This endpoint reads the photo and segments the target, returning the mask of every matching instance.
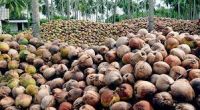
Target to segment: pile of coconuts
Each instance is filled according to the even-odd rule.
[[[192,35],[185,33],[180,34],[169,27],[166,27],[163,32],[153,31],[149,33],[146,29],[140,29],[137,34],[129,33],[123,37],[119,37],[116,41],[112,38],[105,39],[104,45],[87,46],[87,44],[79,46],[73,46],[59,40],[55,40],[51,42],[45,42],[26,33],[13,36],[6,34],[0,35],[0,109],[3,110],[199,110],[200,104],[200,63],[199,59],[200,55],[200,37],[197,35]]]
[[[41,38],[45,41],[52,41],[56,39],[61,39],[61,41],[65,41],[69,43],[67,44],[80,46],[81,44],[96,45],[103,45],[105,39],[108,38],[112,38],[116,40],[120,37],[125,36],[127,36],[128,33],[132,33],[137,34],[138,30],[142,28],[147,28],[147,18],[139,18],[137,19],[125,20],[121,22],[115,24],[103,23],[92,22],[88,21],[76,20],[67,20],[69,21],[63,20],[57,20],[42,24],[41,29]],[[176,31],[182,33],[187,32],[191,34],[200,34],[200,26],[195,21],[183,20],[179,20],[168,18],[162,18],[156,17],[155,20],[155,29],[160,32],[162,32],[164,28],[168,26],[173,28]]]
[[[160,31],[161,31],[166,27],[168,26],[173,28],[173,30],[178,32],[183,33],[187,32],[191,34],[198,34],[199,36],[200,32],[200,27],[198,21],[199,20],[184,20],[180,19],[166,18],[160,17],[156,17],[154,18],[155,22],[155,30]],[[142,28],[147,28],[148,18],[136,18],[138,19],[133,19],[125,20],[121,22],[118,23],[121,24],[126,24],[133,25],[134,29],[133,33],[137,33],[138,30]]]

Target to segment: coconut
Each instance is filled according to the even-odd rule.
[[[143,48],[144,44],[144,41],[142,39],[138,38],[131,38],[129,41],[129,46],[134,49],[139,49]]]
[[[170,71],[170,67],[167,63],[162,61],[157,61],[159,62],[155,62],[153,65],[153,71],[158,74],[166,74]]]
[[[141,80],[139,80],[139,82],[138,80],[134,86],[134,93],[136,97],[137,98],[141,99],[145,98],[149,98],[153,96],[153,95],[157,90],[155,86],[150,82]]]
[[[18,86],[19,84],[19,79],[13,78],[14,79],[10,79],[7,84],[8,87],[12,89],[13,88]]]
[[[179,41],[175,38],[171,37],[172,38],[168,38],[166,41],[165,45],[167,50],[170,50],[177,47],[179,45]]]
[[[184,62],[183,60],[181,65],[186,69],[199,69],[199,62],[195,59],[185,59]]]
[[[58,110],[72,110],[72,104],[71,104],[68,102],[64,102],[60,104]]]
[[[31,53],[27,55],[26,60],[28,63],[33,63],[34,60],[36,56],[37,55]]]
[[[119,101],[121,102],[117,102],[113,104],[110,108],[110,110],[127,110],[131,109],[131,104],[128,103],[123,101]]]
[[[106,41],[104,42],[107,47],[110,48],[114,48],[115,44],[116,46],[116,41],[112,38],[108,38],[104,40]]]
[[[18,56],[18,51],[14,49],[10,49],[8,52],[8,55],[12,57],[12,58],[16,56]]]
[[[133,110],[142,110],[140,109],[145,110],[153,110],[153,109],[151,105],[148,101],[142,100],[133,105]]]
[[[41,108],[44,109],[48,107],[51,107],[55,105],[55,100],[54,96],[50,95],[48,95],[44,97],[41,102]]]
[[[186,55],[187,54],[191,53],[191,51],[190,47],[186,44],[182,44],[177,47],[178,48],[184,51]]]
[[[165,62],[169,65],[171,66],[169,67],[177,66],[181,65],[181,61],[178,57],[173,55],[170,55],[166,57],[164,61]]]
[[[66,99],[68,95],[68,92],[63,91],[61,90],[60,92],[56,93],[54,93],[55,100],[59,103],[61,103],[67,101],[67,99]]]
[[[30,110],[41,110],[41,106],[38,104],[33,104],[35,105],[31,105],[29,109]]]
[[[186,69],[180,66],[173,66],[170,71],[169,74],[174,80],[176,80],[182,78],[186,78],[187,76],[187,71],[185,70]]]
[[[19,53],[19,55],[20,59],[25,60],[26,60],[26,57],[29,56],[27,55],[31,53],[27,50],[21,50]]]
[[[72,102],[76,100],[77,98],[82,96],[83,90],[79,88],[72,88],[74,89],[69,90],[67,99],[68,101],[72,101]]]
[[[0,106],[4,108],[11,106],[14,104],[14,99],[10,97],[6,97],[8,96],[5,97],[0,100]]]
[[[30,106],[32,99],[33,98],[29,95],[25,94],[20,94],[16,97],[15,101],[15,105],[18,106],[25,108]]]
[[[15,60],[11,60],[13,61],[9,61],[8,64],[8,69],[17,69],[19,66],[19,62]]]
[[[179,79],[175,81],[171,86],[171,92],[172,96],[178,100],[191,101],[194,99],[195,95],[195,93],[193,89],[189,83],[186,79]]]
[[[84,55],[82,55],[79,59],[78,63],[80,67],[84,68],[91,67],[93,65],[93,61],[91,57],[92,56],[90,56],[86,54]]]
[[[6,69],[8,65],[8,64],[6,60],[0,60],[0,68],[2,69]]]
[[[25,38],[21,38],[23,39],[19,39],[18,42],[20,45],[26,45],[30,42]]]
[[[110,63],[116,61],[117,55],[116,56],[116,51],[110,50],[112,51],[108,51],[105,55],[106,56],[104,56],[106,61]]]
[[[142,36],[144,36],[149,33],[148,32],[146,29],[142,28],[143,29],[138,29],[140,30],[136,33]]]
[[[167,91],[174,82],[174,80],[169,76],[165,74],[161,74],[157,79],[155,84],[157,89],[160,91]]]
[[[79,109],[83,104],[84,106],[83,98],[81,97],[77,98],[73,103],[73,109]]]
[[[158,51],[152,51],[148,53],[147,58],[147,62],[151,64],[155,63],[156,62],[163,61],[164,58],[163,57],[162,53]]]
[[[117,92],[120,98],[120,100],[127,100],[132,98],[133,96],[133,89],[131,85],[126,83],[121,84],[120,86],[116,88],[116,92]]]
[[[124,55],[122,58],[122,62],[125,64],[130,64],[131,62],[132,57],[133,58],[134,53],[130,52],[129,52],[125,54]]]
[[[129,73],[127,73],[123,75],[123,82],[131,84],[134,84],[135,83],[135,79],[133,74]]]
[[[94,106],[97,105],[100,99],[100,97],[98,93],[94,91],[86,91],[83,96],[83,101],[86,105],[87,104]]]
[[[200,78],[196,78],[192,80],[191,79],[190,84],[194,90],[196,94],[200,94],[200,87],[199,89],[200,85]]]
[[[190,80],[197,78],[200,78],[200,69],[193,69],[189,72],[188,76]]]
[[[104,107],[108,107],[114,103],[119,101],[120,99],[119,95],[115,92],[111,90],[106,90],[102,92],[100,97],[101,101],[101,103]]]
[[[10,48],[8,44],[4,42],[0,42],[0,51],[3,52],[8,52]]]
[[[178,109],[185,110],[196,110],[194,106],[188,103],[178,103],[175,108],[175,109],[180,110]]]
[[[19,81],[20,85],[21,85],[25,87],[27,87],[29,85],[36,85],[36,82],[33,78],[29,77],[23,77],[21,78],[20,79],[20,83]]]
[[[173,106],[174,102],[172,97],[171,94],[170,94],[167,92],[162,92],[155,94],[155,95],[153,99],[153,103],[155,107],[155,108],[160,109],[164,109],[165,110],[169,109],[173,109]]]
[[[40,74],[35,74],[34,73],[33,78],[36,79],[36,83],[37,85],[41,85],[46,83],[46,79]]]
[[[59,76],[63,76],[66,71],[68,71],[68,70],[67,66],[63,64],[59,64],[56,68],[56,75]]]
[[[86,104],[82,106],[78,109],[81,110],[95,110],[95,108],[93,106]]]
[[[52,77],[56,74],[56,72],[55,68],[51,67],[52,68],[48,68],[44,69],[43,74],[43,76],[47,79],[51,78]]]
[[[38,93],[38,87],[35,85],[28,85],[26,88],[25,92],[30,95],[34,95],[33,96]]]
[[[70,80],[66,82],[63,86],[63,88],[64,88],[68,91],[74,88],[78,88],[79,86],[79,85],[78,81],[71,79]]]
[[[132,55],[130,59],[130,65],[131,63],[134,67],[139,61],[146,61],[147,60],[147,56],[145,52],[143,51],[138,51]]]
[[[177,56],[178,57],[182,60],[183,60],[185,56],[185,52],[182,50],[178,48],[174,48],[170,50],[170,54],[173,55]]]
[[[25,68],[25,72],[31,74],[31,75],[35,74],[37,70],[36,69],[33,65],[29,65]]]
[[[123,80],[121,75],[119,71],[114,71],[110,70],[112,71],[106,73],[104,77],[104,81],[106,85],[113,86],[114,85],[115,86],[121,84]]]
[[[20,94],[23,94],[25,92],[25,88],[22,86],[17,86],[19,87],[14,87],[12,90],[12,96],[16,97],[17,96]]]
[[[116,42],[116,47],[118,47],[122,45],[127,45],[128,43],[128,38],[126,37],[119,37]]]
[[[127,73],[133,73],[134,69],[132,65],[131,64],[127,64],[125,65],[120,69],[120,73],[123,75]]]
[[[8,96],[10,94],[11,90],[9,87],[5,86],[1,86],[0,89],[0,94],[1,98],[3,96]]]
[[[116,51],[117,52],[117,56],[120,58],[121,58],[127,53],[131,51],[130,49],[131,48],[125,45],[122,45],[118,47]]]
[[[149,77],[152,73],[152,69],[150,65],[146,62],[142,61],[139,61],[135,66],[135,70],[134,75],[136,78],[137,79],[145,79],[149,78]]]

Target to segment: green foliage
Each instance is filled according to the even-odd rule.
[[[29,0],[0,0],[0,5],[6,5],[4,6],[10,10],[10,17],[13,18],[21,18],[23,16],[22,12],[26,7],[27,9],[27,5]]]
[[[6,33],[11,33],[11,25],[9,24],[4,24],[3,23],[2,28],[5,34]]]

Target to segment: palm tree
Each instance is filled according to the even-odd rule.
[[[151,32],[154,28],[154,5],[155,1],[153,0],[148,0],[149,6],[149,11],[148,24],[148,31]]]
[[[10,11],[10,16],[11,20],[13,18],[17,19],[15,18],[21,18],[23,14],[21,12],[27,8],[28,0],[0,0],[0,6],[5,5],[5,7],[9,9]]]
[[[119,1],[115,0],[111,0],[113,1],[113,19],[112,23],[115,23],[116,18],[116,14],[117,2]]]
[[[128,17],[130,19],[132,18],[132,15],[131,14],[133,12],[131,11],[132,0],[128,0],[130,2],[128,3],[128,8],[127,11],[128,11]],[[126,2],[126,1],[125,1]],[[125,3],[126,4],[126,3]]]
[[[49,0],[45,0],[45,9],[46,13],[45,13],[48,20],[50,19],[50,13],[49,4]]]
[[[31,1],[32,9],[32,23],[33,21],[32,25],[33,27],[32,26],[33,32],[33,36],[36,37],[40,37],[40,22],[39,7],[39,1],[37,0],[31,0],[32,2]]]
[[[65,1],[67,2],[67,18],[69,21],[70,17],[70,0]]]
[[[101,14],[101,21],[104,21],[105,8],[105,5],[104,0],[99,0],[99,8],[100,6],[99,11]]]

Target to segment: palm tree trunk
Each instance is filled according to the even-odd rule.
[[[49,0],[45,0],[46,13],[46,16],[49,21],[50,19],[50,15],[49,4]]]
[[[135,2],[137,2],[136,15],[138,18],[139,12],[139,1],[138,0]]]
[[[2,27],[2,21],[0,19],[0,34],[4,33],[3,32]]]
[[[127,6],[128,10],[127,9],[128,13],[128,19],[131,19],[131,9],[130,9],[132,4],[132,0],[129,0],[128,7]],[[126,2],[126,1],[125,0],[125,2]]]
[[[115,23],[116,17],[116,12],[117,4],[117,0],[115,0],[113,8],[113,22],[111,23]]]
[[[101,3],[101,12],[102,10],[101,17],[101,22],[104,22],[104,1],[102,0]]]
[[[148,24],[148,31],[151,32],[154,28],[154,0],[148,0],[149,6],[149,11]]]
[[[67,0],[67,18],[69,21],[70,17],[70,0]]]
[[[79,15],[78,11],[79,7],[78,9],[79,0],[75,0],[75,18],[78,19],[78,15]]]
[[[64,7],[63,0],[61,0],[61,12],[62,10],[61,15],[64,16]]]
[[[180,18],[180,2],[181,1],[177,0],[178,4],[177,2],[178,6],[178,18]]]
[[[196,0],[193,0],[193,19],[196,19]]]
[[[108,0],[106,0],[106,17],[108,23],[109,13],[108,4]]]
[[[51,19],[54,18],[54,7],[53,0],[51,0]]]
[[[36,37],[40,37],[40,22],[39,7],[39,0],[32,0],[31,5],[32,3],[32,18],[33,22],[32,27],[33,25],[32,29],[33,27],[33,36]]]

